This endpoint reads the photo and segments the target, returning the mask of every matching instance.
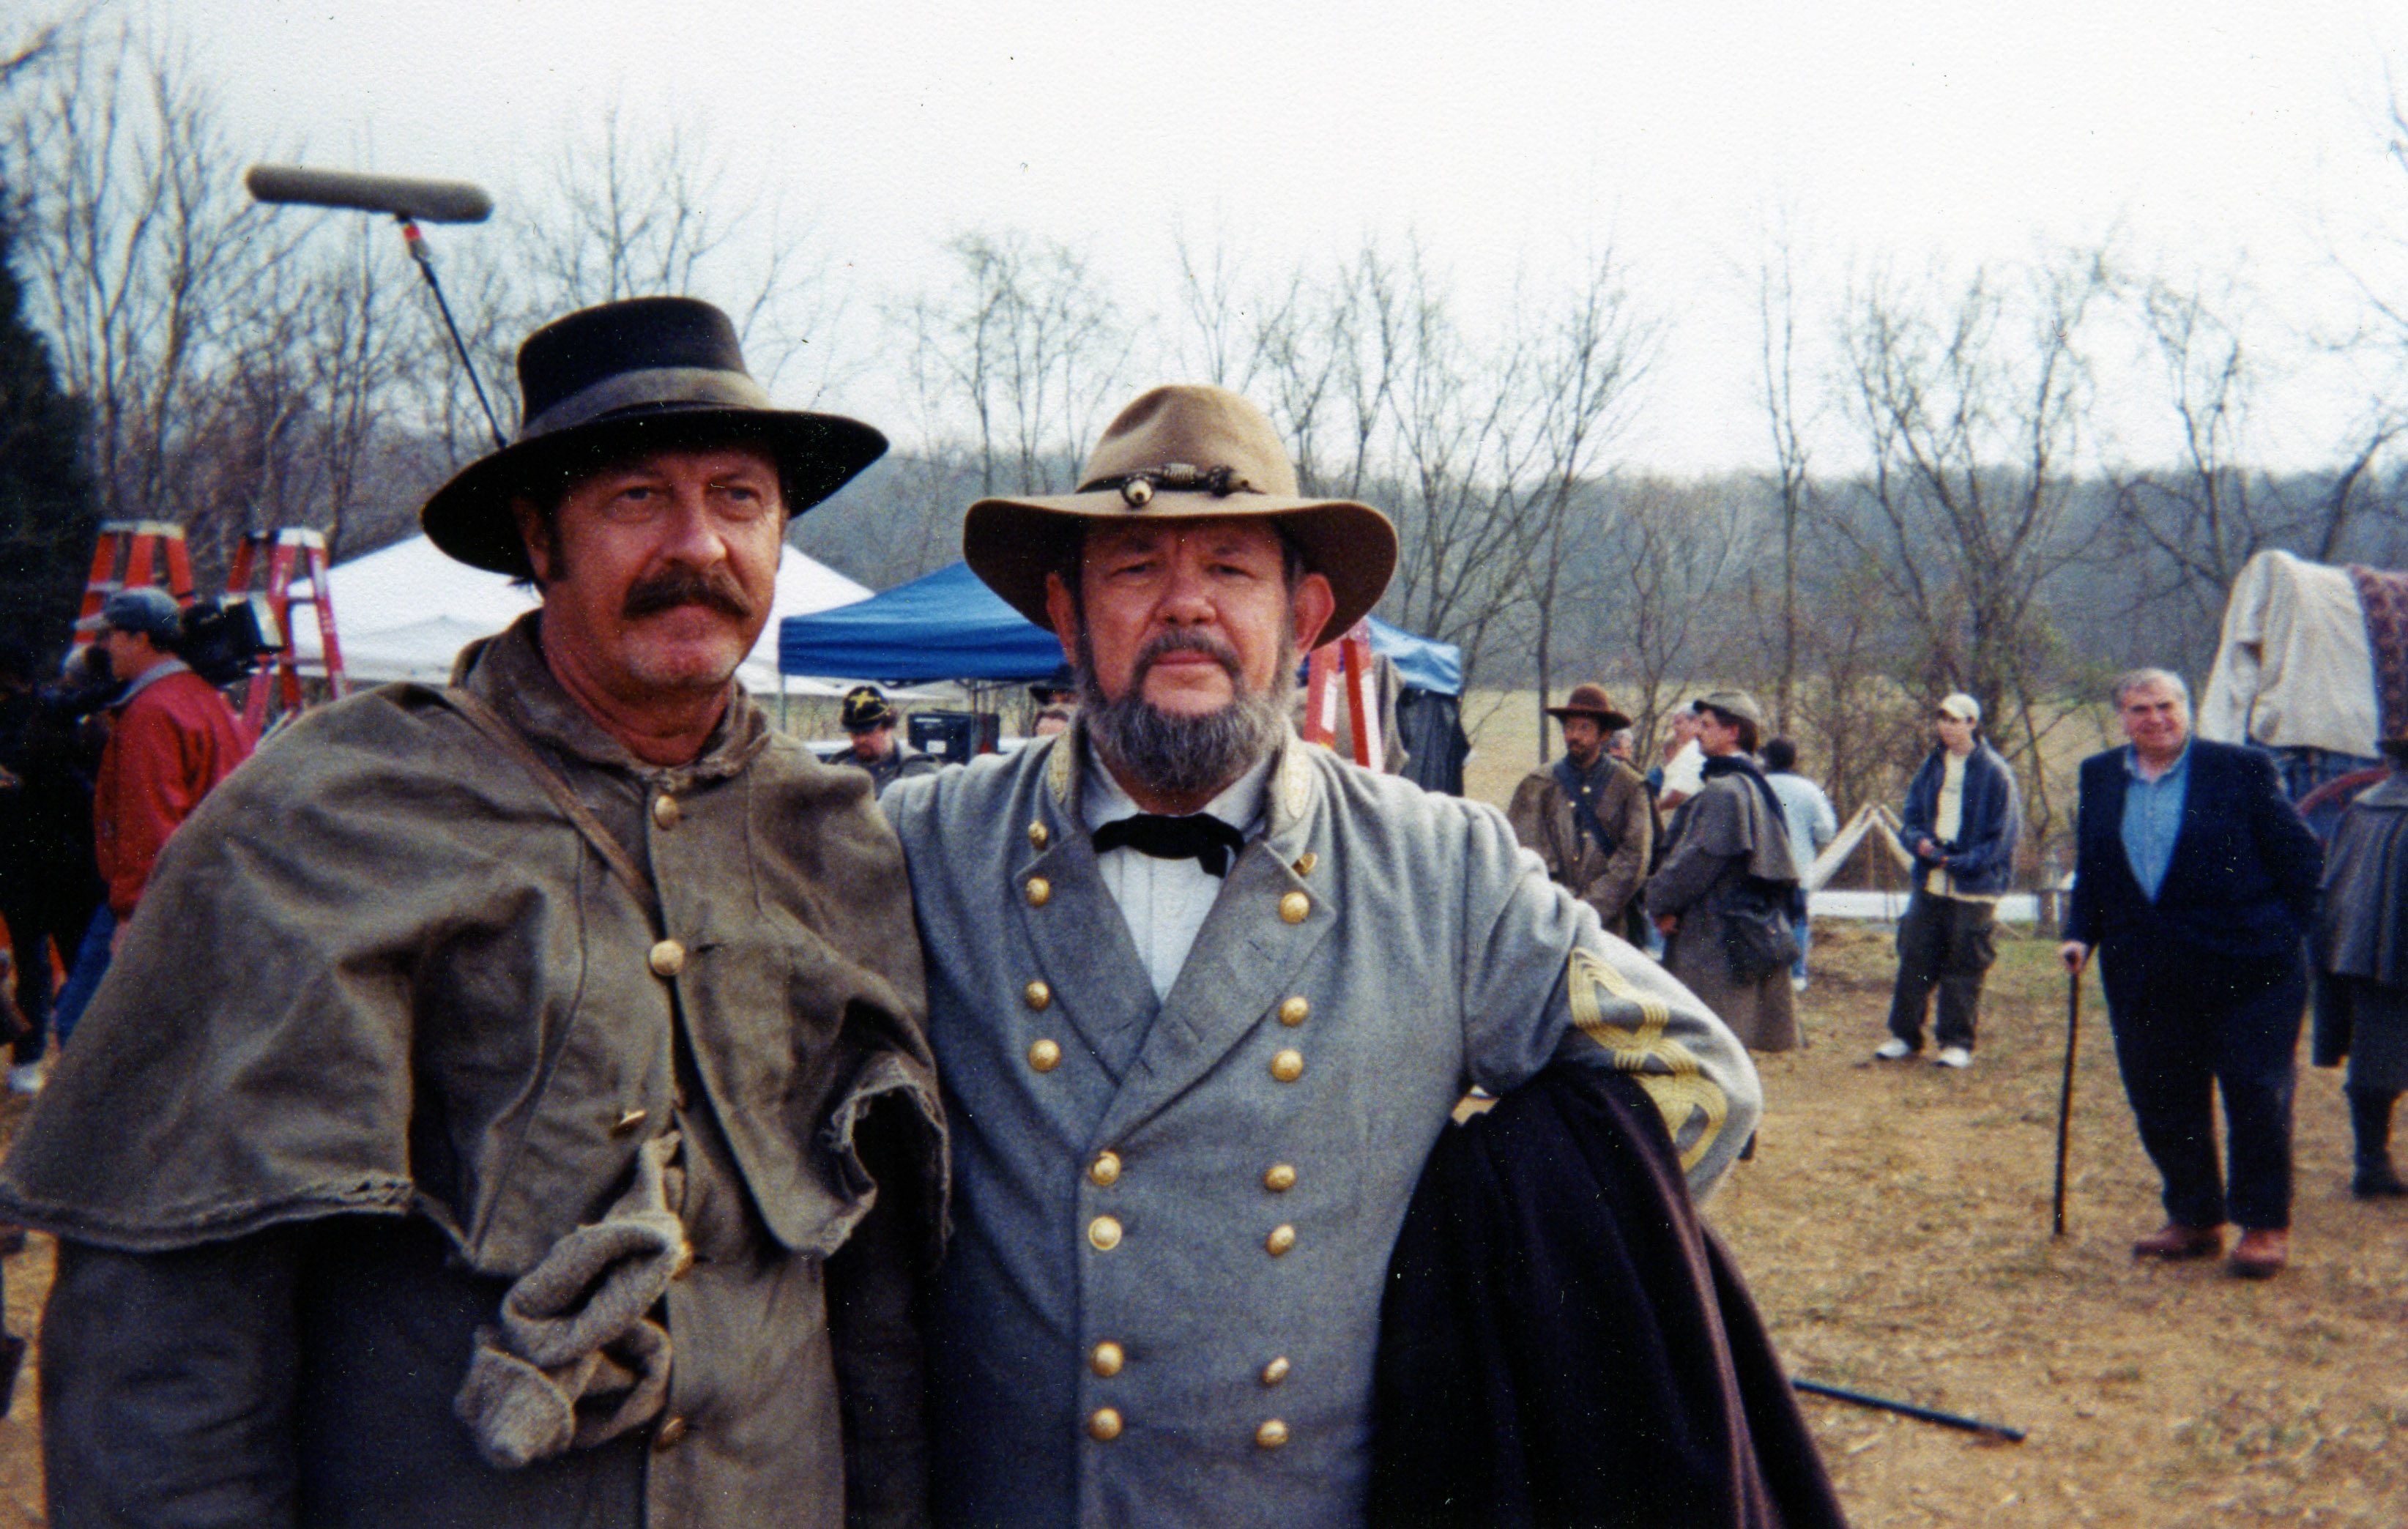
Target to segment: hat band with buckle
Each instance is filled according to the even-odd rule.
[[[1190,464],[1175,463],[1124,475],[1083,481],[1076,492],[1080,493],[1116,491],[1132,509],[1144,507],[1157,491],[1207,492],[1217,497],[1226,497],[1238,492],[1261,493],[1226,464],[1203,470]]]

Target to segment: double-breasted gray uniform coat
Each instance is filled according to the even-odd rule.
[[[1371,1371],[1385,1264],[1427,1151],[1468,1086],[1509,1090],[1560,1053],[1640,1075],[1659,1105],[1697,1190],[1712,1186],[1754,1128],[1760,1093],[1746,1055],[1727,1028],[1546,878],[1494,808],[1431,794],[1288,738],[1268,777],[1264,831],[1239,854],[1174,985],[1159,1001],[1099,870],[1079,807],[1083,730],[892,790],[882,802],[906,848],[927,965],[932,1036],[954,1135],[955,1232],[938,1282],[930,1356],[938,1522],[955,1525],[1340,1524],[1361,1522],[1368,1469]]]

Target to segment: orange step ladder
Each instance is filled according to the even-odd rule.
[[[164,587],[181,605],[189,605],[194,589],[183,527],[171,522],[150,521],[117,521],[101,524],[91,570],[75,627],[74,646],[78,652],[91,644],[99,626],[101,611],[108,596],[122,590],[158,584],[156,564],[164,562],[166,578]]]
[[[1374,769],[1382,768],[1386,756],[1384,743],[1379,735],[1382,716],[1372,687],[1374,679],[1369,623],[1365,618],[1340,637],[1314,649],[1309,658],[1307,699],[1301,735],[1305,742],[1336,747],[1338,686],[1344,689],[1354,763]]]
[[[263,736],[273,695],[278,711],[292,712],[303,707],[303,692],[295,660],[292,609],[298,604],[313,607],[330,699],[345,695],[346,684],[327,577],[327,556],[323,534],[309,528],[288,527],[247,535],[236,551],[227,582],[229,602],[252,598],[251,584],[265,551],[265,597],[275,623],[280,647],[261,656],[249,680],[243,716],[254,736]],[[307,582],[308,593],[295,593],[296,587]]]

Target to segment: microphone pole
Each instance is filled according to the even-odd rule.
[[[508,443],[475,365],[467,350],[437,275],[433,258],[415,219],[406,213],[394,214],[407,249],[432,293],[486,420],[496,450],[507,448]]]
[[[507,440],[437,278],[430,251],[418,225],[420,221],[482,222],[493,211],[492,198],[481,189],[469,183],[313,169],[305,166],[257,164],[246,172],[245,182],[256,201],[272,205],[295,205],[391,214],[397,221],[407,249],[430,289],[485,417],[496,450],[506,448]]]

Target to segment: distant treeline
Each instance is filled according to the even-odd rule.
[[[2251,552],[2280,546],[2320,560],[2406,564],[2401,411],[2381,396],[2333,424],[2328,466],[2269,475],[2243,450],[2258,377],[2260,307],[2072,250],[2008,267],[1905,276],[1876,266],[1837,293],[1801,295],[1777,238],[1749,275],[1761,321],[1758,385],[1731,407],[1761,421],[1775,465],[1763,472],[1668,478],[1634,465],[1625,447],[1676,328],[1611,249],[1554,287],[1463,297],[1412,242],[1364,244],[1273,269],[1171,234],[1177,274],[1163,293],[1116,293],[1082,251],[1022,231],[971,231],[948,241],[924,291],[855,290],[862,268],[829,257],[841,234],[777,214],[775,188],[736,172],[691,124],[645,122],[612,106],[522,151],[533,173],[489,224],[439,241],[446,290],[507,429],[513,350],[535,324],[591,302],[688,292],[729,309],[772,396],[801,405],[877,367],[907,417],[875,421],[897,448],[857,484],[796,524],[796,545],[875,588],[952,562],[962,508],[982,493],[1062,490],[1110,414],[1142,387],[1175,379],[1226,383],[1263,404],[1287,440],[1307,492],[1372,502],[1398,522],[1402,559],[1383,616],[1464,648],[1471,684],[1554,691],[1600,677],[1648,727],[1707,679],[1754,687],[1848,804],[1889,793],[1937,693],[1970,691],[2028,784],[2035,844],[2062,830],[2063,810],[2037,766],[2070,707],[2091,704],[2116,668],[2150,661],[2202,677],[2227,588]],[[99,519],[170,520],[185,526],[204,584],[218,582],[244,534],[293,524],[321,528],[341,559],[408,535],[424,493],[489,444],[485,423],[389,225],[374,218],[255,207],[222,108],[173,31],[85,7],[68,23],[0,26],[0,441],[37,440],[0,464],[0,626],[44,648],[62,646]],[[2100,364],[2161,379],[2170,461],[2105,466],[2090,445]],[[2372,363],[2402,351],[2408,322],[2371,299],[2358,345]],[[874,353],[843,353],[832,336],[875,332]],[[1533,758],[1549,743],[1537,714],[1526,735]],[[838,324],[848,304],[876,322]]]

